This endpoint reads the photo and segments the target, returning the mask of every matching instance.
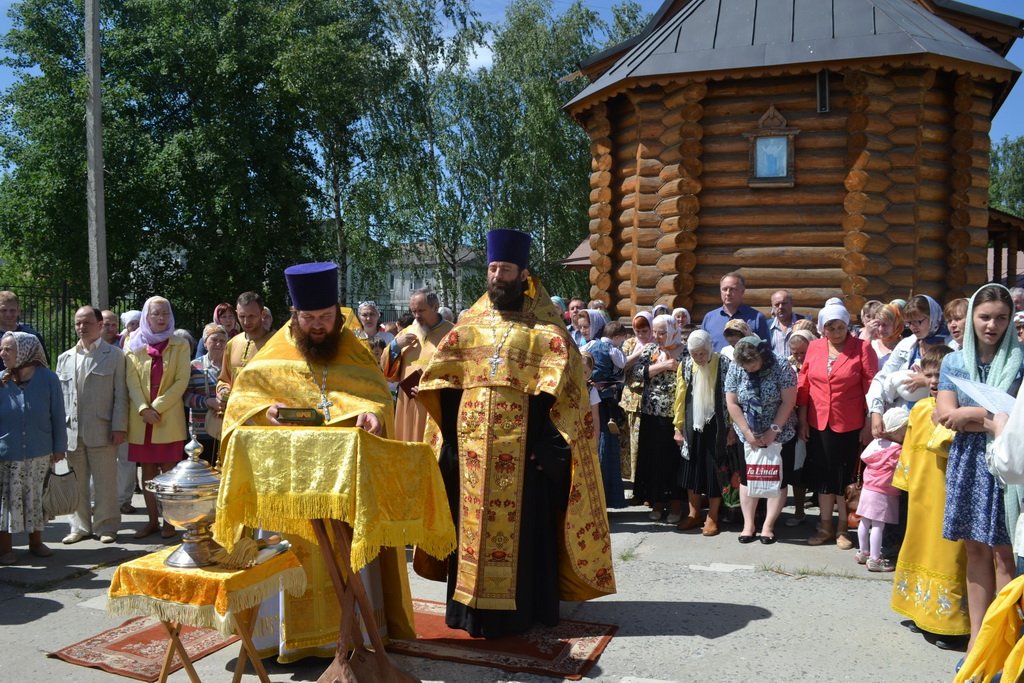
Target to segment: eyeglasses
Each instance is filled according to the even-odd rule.
[[[907,324],[914,327],[919,327],[923,325],[930,320],[927,318],[920,318],[916,319],[907,319]]]

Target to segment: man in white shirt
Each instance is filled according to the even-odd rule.
[[[803,319],[800,315],[794,314],[792,293],[783,289],[775,292],[771,297],[771,303],[773,316],[769,322],[768,328],[769,332],[769,342],[775,354],[786,360],[791,354],[789,347],[789,339],[792,333],[792,326],[798,320]]]
[[[79,339],[76,345],[59,356],[55,370],[62,385],[68,437],[68,462],[76,473],[80,496],[78,509],[70,517],[70,531],[62,543],[73,544],[97,534],[103,543],[115,543],[120,521],[117,482],[117,446],[125,441],[128,417],[128,406],[124,358],[121,350],[101,339],[103,320],[101,311],[91,306],[84,306],[75,312],[75,329]]]

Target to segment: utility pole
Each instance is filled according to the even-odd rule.
[[[85,40],[86,68],[89,84],[86,116],[87,154],[88,169],[87,176],[88,245],[90,265],[90,295],[92,305],[102,309],[108,308],[109,302],[104,193],[101,73],[99,19],[99,0],[85,0]]]

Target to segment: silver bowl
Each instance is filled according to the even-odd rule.
[[[185,529],[182,544],[164,561],[167,566],[183,568],[193,568],[213,565],[212,553],[221,547],[213,539],[210,529],[214,521],[220,478],[220,474],[200,458],[203,448],[193,435],[185,450],[188,457],[180,462],[174,469],[145,482],[145,489],[152,492],[161,504],[164,519],[174,525]]]

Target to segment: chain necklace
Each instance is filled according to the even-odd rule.
[[[488,361],[491,367],[491,378],[495,377],[497,371],[498,365],[504,362],[500,355],[501,351],[505,344],[515,324],[510,322],[505,332],[500,341],[498,341],[498,332],[495,325],[497,319],[491,321],[493,322],[491,328],[493,340],[495,346],[494,353]]]
[[[328,398],[326,392],[328,372],[328,365],[325,363],[321,382],[319,383],[318,387],[320,394],[320,402],[314,406],[322,410],[325,423],[331,420],[330,407],[334,405]],[[311,365],[307,360],[307,366],[316,385],[316,376]]]

